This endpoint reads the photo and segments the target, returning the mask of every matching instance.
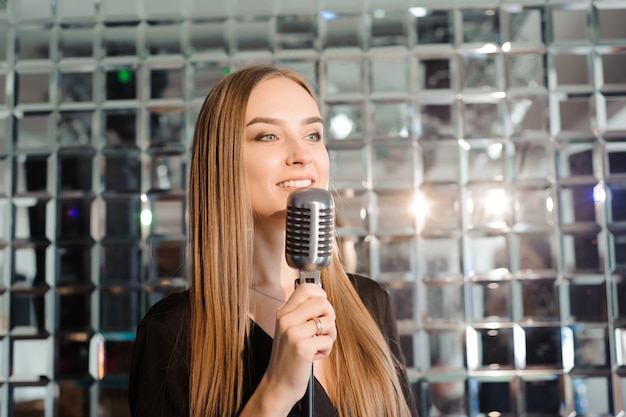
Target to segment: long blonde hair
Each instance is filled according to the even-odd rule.
[[[245,111],[251,91],[260,81],[275,77],[286,77],[296,82],[314,96],[306,81],[296,72],[267,65],[254,65],[234,72],[224,78],[211,90],[200,111],[193,142],[188,195],[189,221],[189,260],[191,316],[190,395],[190,417],[220,417],[236,415],[242,407],[244,367],[243,354],[251,323],[248,316],[253,234],[253,219],[241,163]],[[336,312],[338,337],[329,358],[329,369],[334,378],[329,378],[328,393],[342,417],[406,417],[409,413],[398,376],[398,366],[378,326],[365,307],[343,269],[335,249],[332,264],[321,273],[324,287]]]

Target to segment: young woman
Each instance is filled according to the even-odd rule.
[[[322,272],[323,289],[311,283],[293,287],[298,271],[289,267],[285,259],[286,205],[289,194],[300,187],[328,188],[329,159],[323,140],[324,125],[314,95],[302,77],[291,70],[256,64],[229,74],[211,90],[200,112],[193,144],[188,195],[189,219],[189,290],[166,297],[151,308],[138,327],[130,371],[129,402],[132,416],[218,416],[300,416],[313,363],[315,416],[404,417],[417,415],[402,360],[394,314],[387,291],[372,279],[345,274],[335,248],[331,265]]]

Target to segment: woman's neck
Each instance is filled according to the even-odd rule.
[[[291,294],[298,271],[288,266],[285,255],[285,232],[284,228],[271,230],[255,228],[255,237],[253,251],[253,271],[252,284],[255,288],[278,291],[282,289],[287,297]]]

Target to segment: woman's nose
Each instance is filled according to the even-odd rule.
[[[307,144],[300,139],[295,139],[290,141],[289,150],[287,158],[287,165],[306,165],[310,164],[313,160],[313,154],[307,146]]]

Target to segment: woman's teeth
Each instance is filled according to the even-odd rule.
[[[279,187],[286,187],[284,188],[291,187],[300,188],[309,186],[313,183],[312,182],[311,180],[289,180],[278,184]]]

